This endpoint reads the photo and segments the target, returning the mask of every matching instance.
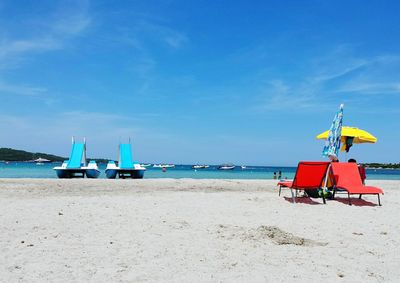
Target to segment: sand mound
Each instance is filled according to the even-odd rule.
[[[271,240],[274,244],[281,245],[288,245],[309,246],[323,246],[328,244],[326,243],[318,242],[308,239],[296,236],[288,232],[282,230],[278,227],[274,226],[267,226],[263,225],[255,229],[250,230],[246,233],[247,238],[258,241],[260,240],[267,239]]]
[[[289,245],[306,246],[310,247],[315,246],[324,246],[329,243],[319,242],[305,238],[294,235],[291,233],[284,231],[278,227],[274,226],[270,226],[262,225],[255,229],[247,229],[243,227],[239,226],[226,226],[220,224],[217,231],[218,237],[223,238],[230,240],[237,238],[241,239],[243,241],[250,241],[258,243],[262,243],[267,240],[277,245]]]

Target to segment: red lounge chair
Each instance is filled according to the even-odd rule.
[[[346,191],[348,195],[349,205],[351,205],[350,194],[359,194],[359,199],[361,196],[366,194],[377,195],[379,207],[381,205],[380,200],[380,194],[384,194],[383,190],[377,187],[367,186],[363,186],[361,178],[359,172],[358,167],[356,163],[332,163],[331,170],[331,174],[333,175],[334,185],[334,196],[337,189],[342,189]]]
[[[298,165],[295,176],[293,181],[281,181],[276,185],[280,186],[279,191],[279,196],[282,188],[290,188],[292,196],[293,202],[295,204],[295,197],[293,193],[293,189],[297,190],[296,191],[296,197],[298,190],[312,189],[318,189],[323,186],[326,175],[330,162],[309,162],[301,161]]]

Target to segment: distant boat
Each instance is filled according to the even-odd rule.
[[[153,168],[172,168],[176,166],[172,164],[171,164],[155,164],[154,163]]]
[[[192,169],[204,169],[209,168],[209,165],[194,165],[193,164]]]
[[[153,165],[151,164],[140,164],[140,166],[145,167],[150,167]]]
[[[243,165],[242,164],[241,169],[246,169],[247,167]]]
[[[32,161],[36,163],[36,165],[44,165],[44,163],[52,162],[50,160],[38,157],[40,158],[37,159]]]
[[[222,170],[233,170],[236,166],[232,164],[223,164],[217,167],[219,168],[217,169]]]

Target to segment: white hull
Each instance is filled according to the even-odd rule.
[[[110,179],[115,179],[118,175],[118,177],[123,179],[126,178],[138,179],[142,179],[146,170],[146,168],[141,166],[140,164],[134,164],[134,168],[128,168],[130,169],[117,167],[114,162],[109,162],[105,171],[106,175],[106,177]]]
[[[193,165],[192,168],[195,169],[204,169],[209,168],[209,165]]]
[[[172,164],[171,164],[155,164],[154,163],[153,168],[172,168],[176,166]]]
[[[221,170],[232,170],[237,166],[233,165],[228,165],[230,166],[226,165],[221,165],[223,166],[219,166],[218,169]]]

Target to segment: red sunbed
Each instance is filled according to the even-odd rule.
[[[295,176],[293,181],[282,181],[278,182],[279,187],[279,196],[282,188],[290,188],[291,190],[293,201],[295,204],[295,198],[293,192],[295,188],[297,196],[297,190],[314,189],[318,189],[322,187],[324,183],[324,181],[330,162],[309,162],[301,161],[298,165]]]
[[[383,194],[383,190],[377,187],[369,186],[364,186],[362,183],[357,164],[355,163],[341,163],[337,162],[332,164],[331,169],[331,174],[333,174],[334,186],[334,194],[337,189],[342,189],[346,191],[348,195],[349,205],[351,205],[350,194],[359,194],[359,199],[363,195],[369,194],[373,195],[377,195],[379,205],[381,205],[380,200],[380,194]]]

